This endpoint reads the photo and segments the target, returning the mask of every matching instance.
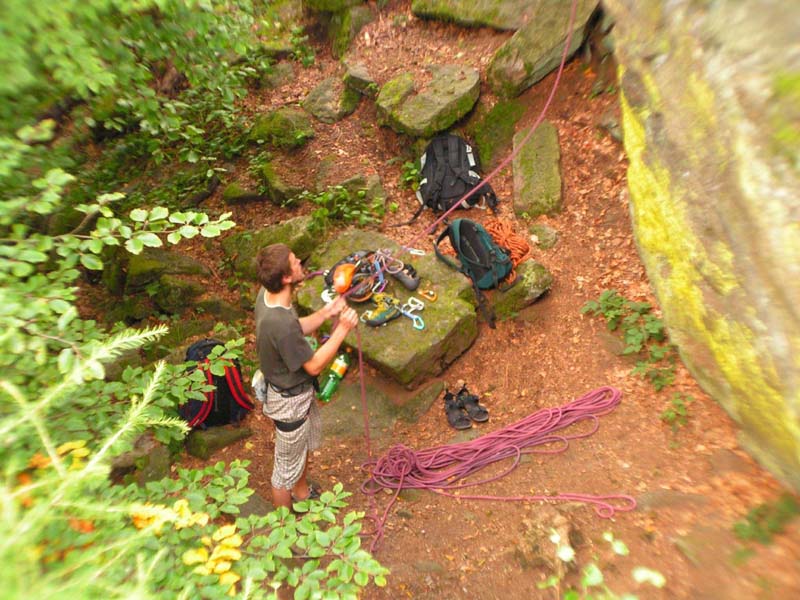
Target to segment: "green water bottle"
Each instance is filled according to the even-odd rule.
[[[318,396],[321,401],[325,402],[329,402],[338,388],[340,382],[343,378],[350,364],[350,357],[348,352],[341,352],[332,363]]]

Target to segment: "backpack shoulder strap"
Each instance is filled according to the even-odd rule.
[[[454,240],[458,238],[456,233],[451,234],[452,230],[457,229],[460,220],[458,219],[445,227],[434,243],[434,250],[437,257],[443,262],[456,271],[463,272],[462,268],[449,258],[440,252],[439,245],[444,238],[450,235],[451,242],[454,246],[454,249],[458,252],[457,248],[455,248],[456,243]]]
[[[211,390],[204,393],[206,401],[202,403],[200,409],[193,419],[188,423],[189,427],[195,427],[203,424],[210,413],[213,407],[215,400],[215,390]],[[206,359],[205,366],[200,367],[206,376],[207,382],[210,386],[214,386],[214,379]]]
[[[242,384],[238,369],[234,366],[225,366],[225,376],[230,390],[236,402],[243,408],[250,410],[254,409],[254,405],[245,392]]]

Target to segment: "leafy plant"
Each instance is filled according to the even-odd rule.
[[[566,574],[551,574],[545,581],[537,583],[538,589],[554,589],[557,598],[565,600],[635,600],[637,596],[627,593],[621,595],[609,588],[605,582],[605,577],[598,563],[598,558],[596,555],[593,560],[585,565],[580,570],[579,588],[570,587],[561,593],[562,588],[565,584]],[[657,571],[641,566],[632,568],[631,575],[633,580],[637,583],[646,583],[658,588],[664,588],[666,581],[662,574]],[[555,552],[557,559],[565,563],[576,564],[576,553],[568,541],[564,539],[553,529],[549,538],[556,547]],[[613,556],[629,556],[629,550],[624,542],[615,538],[611,532],[603,532],[603,538],[608,544]]]
[[[293,59],[299,61],[305,67],[309,67],[315,63],[315,53],[313,48],[308,44],[309,36],[305,33],[302,27],[298,26],[293,28],[292,27],[290,41],[292,47],[292,51],[291,55]]]
[[[677,432],[679,429],[687,424],[689,416],[688,411],[688,407],[695,399],[690,396],[684,396],[678,393],[673,393],[668,408],[663,411],[660,416],[661,420],[671,426],[673,433]]]
[[[674,346],[668,342],[665,327],[661,319],[652,314],[652,306],[645,302],[633,302],[623,297],[615,290],[604,290],[598,299],[587,301],[581,309],[581,313],[601,316],[606,320],[609,331],[621,329],[625,346],[623,354],[628,355],[632,354],[643,355],[645,359],[638,361],[632,372],[648,379],[658,392],[674,382],[676,351]]]
[[[756,541],[765,545],[771,542],[772,536],[783,531],[787,523],[800,514],[800,503],[791,495],[786,493],[773,503],[764,503],[750,510],[746,516],[745,520],[737,522],[733,529],[737,537],[744,541]]]
[[[418,166],[413,162],[408,161],[403,163],[400,184],[401,189],[410,189],[415,192],[418,190],[420,182],[420,172]]]
[[[380,222],[385,210],[382,199],[377,198],[370,202],[365,188],[352,194],[347,188],[340,185],[330,187],[323,192],[316,194],[306,191],[292,199],[292,203],[307,201],[314,204],[318,207],[311,213],[312,219],[311,229],[318,233],[326,230],[333,222],[363,225]]]

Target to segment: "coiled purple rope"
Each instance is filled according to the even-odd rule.
[[[516,468],[523,454],[553,454],[562,452],[568,448],[570,440],[585,438],[593,434],[599,427],[599,417],[613,411],[621,400],[621,391],[611,387],[600,387],[563,406],[543,409],[504,428],[470,441],[440,446],[420,451],[415,451],[401,444],[394,446],[383,456],[362,465],[371,474],[361,487],[363,493],[373,495],[382,488],[396,490],[394,498],[384,514],[384,519],[401,489],[426,489],[442,495],[463,499],[517,501],[542,501],[546,502],[573,501],[594,505],[595,512],[601,517],[610,519],[616,512],[633,510],[637,504],[633,497],[621,494],[603,495],[576,494],[497,496],[453,494],[456,490],[488,483],[505,476]],[[513,463],[504,471],[491,477],[469,482],[463,480],[488,465],[513,457]],[[566,435],[556,433],[582,421],[592,421],[591,431]],[[557,448],[541,449],[536,447],[557,443]]]

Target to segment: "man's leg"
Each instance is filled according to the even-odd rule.
[[[273,503],[276,509],[281,506],[291,509],[292,503],[291,494],[291,490],[272,487],[272,491]]]
[[[273,503],[275,507],[284,506],[291,509],[294,496],[298,500],[307,498],[310,493],[309,487],[307,481],[308,461],[306,458],[303,471],[298,481],[291,490],[273,487],[272,488]]]
[[[307,455],[303,471],[298,481],[292,489],[291,492],[294,497],[299,500],[308,498],[310,491],[307,479],[307,475],[309,464],[308,456]]]

